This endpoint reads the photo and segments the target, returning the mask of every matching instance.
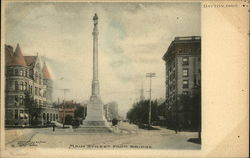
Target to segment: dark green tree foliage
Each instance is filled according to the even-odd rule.
[[[194,125],[200,133],[201,129],[201,95],[202,94],[198,93],[196,94],[192,97],[193,113],[193,119]]]
[[[130,122],[134,123],[139,124],[141,123],[146,124],[148,123],[149,113],[149,100],[142,100],[144,101],[140,101],[134,104],[132,108],[128,111],[127,116]],[[151,122],[158,121],[157,106],[157,101],[151,101]]]
[[[76,110],[74,112],[74,117],[77,118],[84,118],[85,108],[82,106],[77,106]]]
[[[41,117],[41,113],[42,109],[38,104],[38,103],[34,101],[33,97],[31,97],[31,95],[27,92],[25,92],[24,104],[26,109],[27,109],[29,120],[29,124],[34,125],[38,125],[40,122],[38,120],[39,117]]]
[[[73,120],[73,117],[70,115],[66,115],[65,120],[65,124],[67,125],[71,125]]]

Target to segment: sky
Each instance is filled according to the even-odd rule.
[[[93,39],[92,35],[93,27],[93,17],[94,13],[98,13],[99,21],[98,25],[99,33],[98,40],[100,92],[103,104],[113,101],[117,102],[119,107],[119,114],[126,117],[126,112],[131,108],[133,103],[140,98],[140,89],[143,85],[145,98],[149,98],[149,80],[145,74],[149,72],[153,72],[157,74],[152,80],[152,99],[165,98],[165,64],[162,58],[172,40],[178,36],[200,36],[201,30],[201,16],[200,3],[179,3],[161,2],[155,3],[151,2],[145,3],[130,2],[113,3],[101,2],[97,3],[89,2],[13,2],[6,5],[5,12],[5,43],[14,47],[19,43],[24,55],[36,55],[38,51],[41,60],[46,62],[54,82],[53,100],[55,101],[64,99],[63,93],[61,89],[71,89],[66,94],[66,100],[74,100],[78,102],[89,100],[91,93],[92,71]]]

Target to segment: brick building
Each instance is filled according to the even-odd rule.
[[[57,120],[58,116],[58,109],[53,107],[52,103],[53,83],[49,71],[44,61],[43,68],[40,62],[38,54],[35,56],[24,56],[18,43],[14,52],[12,45],[5,45],[5,104],[6,116],[5,118],[6,126],[22,126],[29,125],[29,118],[27,106],[25,106],[25,93],[28,93],[35,102],[38,107],[42,109],[38,119],[40,125],[46,125],[48,122]]]
[[[166,116],[169,124],[175,122],[177,119],[179,124],[182,124],[182,126],[188,126],[192,124],[192,109],[185,107],[186,105],[180,103],[181,96],[187,96],[192,97],[196,93],[200,93],[201,79],[201,36],[188,36],[186,37],[177,37],[173,40],[168,48],[167,52],[164,54],[163,59],[165,61],[166,69],[166,82],[165,80],[166,87],[166,91],[165,95],[166,99],[165,103],[167,107],[166,108]]]
[[[74,119],[76,119],[75,112],[78,109],[76,108],[82,107],[83,109],[83,116],[85,119],[87,109],[86,105],[83,105],[83,106],[79,103],[77,103],[72,100],[70,101],[66,101],[59,104],[59,122],[63,123],[66,119],[67,122],[67,118]]]

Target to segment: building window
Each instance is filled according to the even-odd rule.
[[[43,114],[43,120],[47,119],[46,118],[46,114],[44,112]]]
[[[33,92],[32,85],[30,85],[30,92],[32,95]]]
[[[7,118],[9,119],[13,119],[13,112],[10,108],[8,111],[7,109]]]
[[[23,97],[24,96],[20,95],[20,105],[23,105]]]
[[[13,73],[12,69],[9,68],[7,72],[8,77],[9,76],[12,76],[13,74]]]
[[[56,120],[58,120],[58,114],[56,114]]]
[[[20,76],[23,76],[23,70],[20,70]]]
[[[49,113],[47,113],[47,122],[49,122]]]
[[[52,114],[50,112],[50,121],[52,121]]]
[[[18,91],[18,81],[15,81],[15,90]]]
[[[18,119],[18,109],[15,109],[15,113],[14,118],[17,119]]]
[[[53,114],[53,121],[55,121],[55,114]]]
[[[189,63],[189,58],[187,57],[183,57],[182,60],[182,65],[188,65]]]
[[[24,90],[23,87],[24,89],[24,84],[21,80],[20,86],[20,90]]]
[[[28,84],[26,81],[24,84],[24,89],[26,92]]]
[[[35,87],[35,95],[38,95],[38,89],[39,88]]]
[[[188,80],[183,80],[183,88],[189,88],[189,84]]]
[[[183,77],[188,77],[188,71],[189,73],[188,69],[184,68],[186,69],[183,69]]]
[[[183,52],[182,48],[179,48],[178,51],[178,53],[182,53]]]
[[[19,102],[18,95],[15,95],[15,101],[14,102],[15,106],[18,106],[18,100]]]
[[[20,119],[23,119],[24,117],[24,111],[22,110],[20,110]]]
[[[15,76],[18,76],[18,69],[15,69]]]

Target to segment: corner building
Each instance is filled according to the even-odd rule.
[[[5,111],[6,109],[5,124],[7,126],[29,126],[28,110],[24,104],[25,96],[25,92],[28,92],[37,104],[38,106],[42,108],[41,114],[38,118],[40,125],[45,125],[50,122],[58,120],[58,109],[53,107],[52,103],[53,83],[45,61],[42,68],[38,54],[35,56],[23,56],[21,49],[19,43],[14,51],[12,46],[5,44]]]
[[[191,121],[192,119],[192,115],[191,111],[184,111],[185,107],[181,107],[183,106],[178,104],[178,108],[173,106],[177,106],[176,104],[175,104],[181,95],[186,95],[191,96],[198,91],[196,90],[201,88],[201,36],[187,36],[185,37],[177,37],[173,40],[168,48],[167,52],[164,54],[163,59],[165,62],[165,68],[166,75],[165,73],[166,78],[165,83],[166,88],[165,95],[166,99],[165,103],[167,107],[166,115],[168,122],[172,122],[177,118],[180,123],[187,126],[193,123]]]

